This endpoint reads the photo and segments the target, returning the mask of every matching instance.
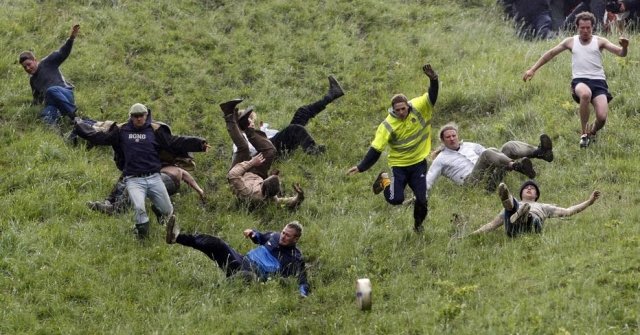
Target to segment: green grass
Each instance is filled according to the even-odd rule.
[[[604,60],[613,99],[608,123],[595,145],[579,150],[577,107],[569,97],[570,53],[562,54],[539,71],[531,83],[522,83],[521,74],[546,50],[559,41],[526,42],[518,39],[490,0],[462,1],[245,1],[7,0],[2,5],[0,71],[4,89],[0,93],[0,252],[0,334],[262,333],[431,334],[637,334],[640,330],[639,184],[638,135],[638,40],[632,35],[629,56],[623,60],[607,53]],[[141,243],[132,235],[132,212],[111,217],[89,211],[84,202],[105,197],[118,176],[110,148],[87,149],[70,146],[38,120],[39,107],[31,107],[27,76],[16,62],[18,52],[31,48],[40,58],[61,45],[75,22],[81,23],[80,35],[61,70],[77,86],[76,98],[82,114],[99,119],[126,120],[128,107],[137,101],[150,105],[156,119],[169,123],[175,133],[205,136],[214,148],[209,154],[198,154],[195,176],[211,200],[205,207],[197,206],[197,194],[184,186],[174,199],[182,230],[218,234],[243,253],[253,246],[240,235],[244,227],[273,230],[294,219],[306,226],[300,247],[307,257],[312,293],[306,300],[298,298],[295,280],[277,280],[251,285],[227,278],[209,259],[195,250],[165,244],[161,227],[153,225],[150,239]],[[363,157],[393,93],[403,92],[412,97],[424,92],[429,82],[419,69],[428,61],[439,73],[441,84],[433,128],[452,120],[462,125],[461,138],[496,147],[513,138],[535,143],[541,131],[554,139],[555,162],[535,161],[543,201],[566,206],[585,200],[594,188],[603,191],[602,199],[577,217],[548,220],[544,233],[509,240],[502,231],[452,241],[451,214],[462,215],[471,230],[491,220],[500,207],[497,197],[481,190],[461,188],[442,178],[430,195],[430,210],[424,237],[412,233],[412,208],[390,206],[369,191],[377,172],[387,168],[385,155],[369,172],[348,178],[344,172]],[[256,107],[261,119],[281,130],[297,107],[323,95],[327,87],[326,75],[334,73],[348,93],[310,123],[308,129],[329,151],[319,159],[297,152],[276,164],[287,184],[301,181],[308,198],[297,213],[270,207],[251,213],[235,204],[225,180],[232,150],[217,103],[239,96]],[[364,313],[355,308],[354,282],[364,276],[373,282],[373,311]],[[515,190],[524,179],[512,173],[505,180]]]

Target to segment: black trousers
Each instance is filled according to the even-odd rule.
[[[231,276],[239,271],[250,271],[250,266],[247,260],[245,261],[244,256],[231,247],[223,240],[218,237],[205,234],[188,235],[179,234],[176,240],[177,243],[186,246],[191,247],[202,252],[214,261],[215,261],[220,268],[225,271],[227,277]]]
[[[297,109],[289,125],[277,133],[271,140],[279,155],[287,153],[301,147],[304,151],[316,145],[315,141],[305,128],[309,121],[326,108],[326,106],[332,101],[326,96],[320,100],[308,105],[303,106]]]

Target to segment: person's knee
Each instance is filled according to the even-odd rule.
[[[388,203],[395,206],[396,205],[400,205],[404,202],[404,198],[400,199],[392,198],[394,199],[388,199],[388,198],[386,199]]]
[[[576,91],[576,94],[581,102],[590,102],[592,97],[592,95],[591,91],[587,88],[582,90]]]

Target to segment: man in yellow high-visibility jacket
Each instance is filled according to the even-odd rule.
[[[437,73],[428,64],[423,66],[423,71],[430,80],[430,86],[427,93],[410,100],[403,94],[396,94],[392,98],[388,116],[379,126],[367,154],[358,165],[350,168],[346,174],[351,175],[366,171],[375,164],[386,147],[389,147],[388,161],[393,174],[393,183],[386,172],[380,172],[373,185],[373,193],[378,194],[384,191],[384,195],[387,202],[393,205],[403,204],[404,198],[404,190],[407,185],[413,190],[416,200],[414,206],[414,231],[423,232],[422,224],[428,214],[426,180],[427,166],[426,157],[430,154],[431,144],[431,120],[439,86]]]

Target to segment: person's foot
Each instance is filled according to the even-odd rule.
[[[531,160],[526,157],[517,162],[514,162],[513,166],[513,170],[514,170],[523,174],[527,176],[528,178],[533,179],[536,177],[536,173],[534,169]]]
[[[513,210],[513,199],[505,183],[500,183],[498,187],[498,193],[502,204],[505,210],[509,211]]]
[[[554,158],[553,153],[552,146],[552,142],[551,138],[547,135],[546,134],[542,134],[541,136],[540,134],[540,143],[537,150],[538,150],[538,158],[540,158],[548,162],[552,162]]]
[[[233,99],[229,101],[222,103],[219,105],[221,109],[223,112],[224,116],[231,115],[233,115],[235,111],[236,106],[244,100],[242,99],[237,98],[239,99]]]
[[[148,237],[149,229],[149,221],[142,223],[136,223],[134,229],[134,233],[137,235],[138,239],[145,239]]]
[[[529,213],[530,209],[530,204],[528,203],[521,203],[520,207],[518,209],[515,213],[510,216],[510,220],[512,224],[518,225],[528,218]]]
[[[331,74],[328,78],[329,82],[329,86],[328,97],[332,100],[334,100],[344,95],[344,92],[342,88],[336,78],[332,75]]]
[[[374,194],[378,194],[382,192],[389,183],[389,178],[387,173],[385,172],[381,172],[377,177],[372,186],[372,189]]]
[[[414,232],[420,234],[424,232],[424,227],[422,223],[414,223]]]
[[[581,148],[585,148],[589,146],[590,142],[590,139],[588,134],[582,134],[580,140],[579,144]]]
[[[170,244],[174,244],[180,232],[180,228],[176,222],[176,217],[172,214],[169,218],[166,225],[166,243]]]

